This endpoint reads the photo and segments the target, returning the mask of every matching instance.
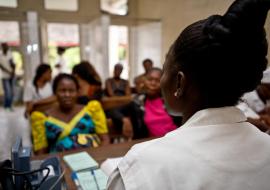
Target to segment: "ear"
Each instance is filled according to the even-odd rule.
[[[184,93],[186,85],[186,79],[185,74],[181,71],[180,70],[177,74],[177,79],[176,84],[177,84],[176,88],[175,97],[180,98]]]

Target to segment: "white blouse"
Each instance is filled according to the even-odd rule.
[[[225,108],[208,109],[200,111],[195,114],[181,127],[174,131],[169,133],[164,137],[136,145],[130,150],[110,177],[108,183],[108,190],[173,190],[177,189],[190,190],[200,190],[204,189],[211,190],[269,190],[270,186],[269,178],[270,174],[270,136],[261,132],[254,126],[246,121],[246,117],[238,108],[232,107],[223,107]]]
[[[253,91],[248,93],[245,93],[243,97],[241,98],[245,101],[244,102],[248,104],[248,106],[256,112],[258,113],[264,110],[266,106],[259,96],[256,90]]]
[[[39,88],[38,91],[36,89],[32,83],[30,82],[28,83],[27,83],[25,87],[24,92],[23,98],[24,102],[26,102],[38,100],[52,96],[53,92],[52,91],[52,87],[50,82],[47,82],[44,86],[43,88]]]

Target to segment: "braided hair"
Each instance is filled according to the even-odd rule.
[[[172,72],[183,71],[195,86],[200,90],[202,98],[208,106],[215,107],[230,106],[236,104],[241,96],[245,93],[254,90],[261,80],[263,73],[267,65],[267,60],[266,56],[268,47],[264,25],[270,5],[270,0],[236,0],[224,15],[214,15],[204,20],[201,20],[192,24],[185,29],[171,47],[170,53],[173,64],[171,66]]]

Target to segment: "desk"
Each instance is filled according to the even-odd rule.
[[[67,185],[68,189],[75,190],[76,188],[75,184],[74,183],[71,179],[71,171],[69,167],[67,166],[63,160],[63,156],[70,154],[77,153],[82,151],[86,151],[87,152],[100,164],[108,158],[119,157],[124,156],[134,144],[135,144],[149,140],[151,140],[151,138],[147,138],[147,139],[134,140],[134,141],[116,144],[113,144],[100,147],[96,148],[73,150],[75,151],[68,151],[60,153],[54,154],[48,154],[36,156],[33,157],[32,160],[41,160],[50,157],[54,156],[58,156],[59,157],[61,161],[61,165],[63,170],[65,169],[65,173],[64,178]]]

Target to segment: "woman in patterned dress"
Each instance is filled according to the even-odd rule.
[[[32,129],[33,145],[34,151],[36,154],[52,152],[57,152],[74,149],[82,147],[97,147],[103,144],[107,144],[109,141],[105,115],[100,103],[97,101],[91,101],[84,107],[80,105],[76,104],[79,86],[77,81],[73,76],[66,74],[60,74],[55,79],[53,85],[53,91],[58,101],[58,105],[51,108],[44,113],[38,112],[33,112],[31,116]]]

